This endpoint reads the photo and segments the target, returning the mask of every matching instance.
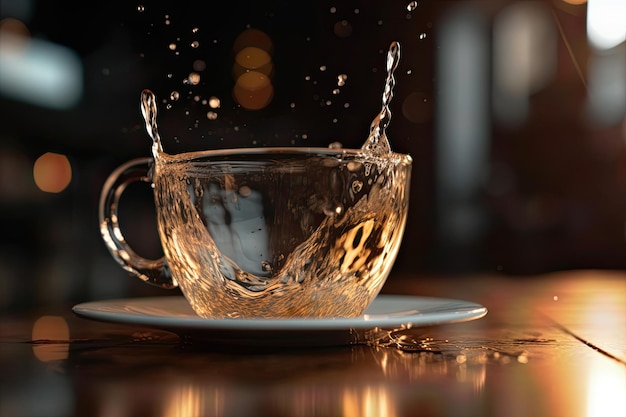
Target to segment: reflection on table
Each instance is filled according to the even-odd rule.
[[[236,348],[179,336],[171,332],[135,326],[97,322],[76,317],[68,310],[53,312],[40,312],[3,318],[0,325],[0,400],[0,414],[10,416],[355,416],[623,416],[626,412],[626,274],[621,271],[574,271],[543,275],[522,280],[501,276],[478,275],[450,281],[442,277],[392,276],[383,292],[465,299],[480,303],[490,309],[487,317],[469,322],[408,329],[373,329],[361,345],[293,349],[242,347]]]

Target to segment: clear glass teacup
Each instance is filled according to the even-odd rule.
[[[356,149],[286,147],[282,148],[246,148],[192,152],[171,155],[161,151],[155,153],[155,157],[131,160],[114,171],[103,186],[99,210],[101,234],[111,254],[122,267],[147,282],[166,288],[178,287],[199,316],[207,318],[314,318],[353,317],[361,315],[380,291],[394,264],[405,228],[408,207],[412,158],[408,155],[392,152],[379,157]],[[128,244],[120,227],[118,213],[119,200],[128,185],[139,180],[149,183],[153,189],[158,229],[164,257],[152,260],[138,255]]]

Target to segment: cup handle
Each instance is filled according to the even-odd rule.
[[[176,282],[172,277],[164,257],[152,260],[138,255],[128,244],[123,234],[119,224],[118,210],[119,202],[121,196],[129,184],[140,181],[152,184],[150,172],[153,164],[153,158],[146,157],[131,160],[121,165],[110,174],[103,186],[99,203],[99,213],[100,233],[108,249],[114,258],[123,268],[142,280],[149,284],[168,289],[174,288],[178,286]]]

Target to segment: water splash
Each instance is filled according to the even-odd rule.
[[[391,119],[391,113],[389,105],[393,97],[393,90],[395,83],[394,73],[399,63],[401,52],[400,44],[394,40],[391,44],[387,54],[387,77],[382,98],[382,107],[381,111],[374,119],[370,127],[369,137],[361,148],[363,152],[376,156],[384,156],[390,154],[392,150],[386,135],[386,129]]]
[[[154,156],[163,151],[160,136],[158,132],[157,121],[157,111],[156,98],[153,92],[147,89],[144,89],[141,94],[141,110],[146,125],[146,129],[153,142],[152,152]]]
[[[386,68],[387,76],[382,97],[382,108],[379,114],[375,117],[370,126],[369,136],[362,146],[361,150],[370,156],[383,157],[393,153],[386,134],[386,129],[390,122],[392,116],[389,106],[393,96],[393,90],[396,84],[394,74],[399,62],[401,54],[400,44],[395,40],[390,45],[387,55]],[[146,129],[153,142],[152,152],[155,157],[164,150],[163,149],[157,125],[157,109],[156,98],[153,92],[148,89],[144,89],[141,94],[141,110],[146,125]]]

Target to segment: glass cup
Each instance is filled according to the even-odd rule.
[[[161,152],[156,157],[131,160],[113,171],[103,186],[99,207],[100,227],[102,237],[113,257],[123,268],[147,282],[165,288],[179,287],[195,312],[203,318],[313,318],[354,317],[362,314],[379,292],[389,274],[397,255],[406,224],[412,159],[409,155],[394,153],[382,156],[370,155],[359,149],[292,148],[247,148],[193,152],[171,155]],[[119,224],[118,212],[119,200],[128,185],[139,180],[148,183],[153,187],[159,236],[164,255],[161,259],[147,259],[134,252],[125,239]]]

